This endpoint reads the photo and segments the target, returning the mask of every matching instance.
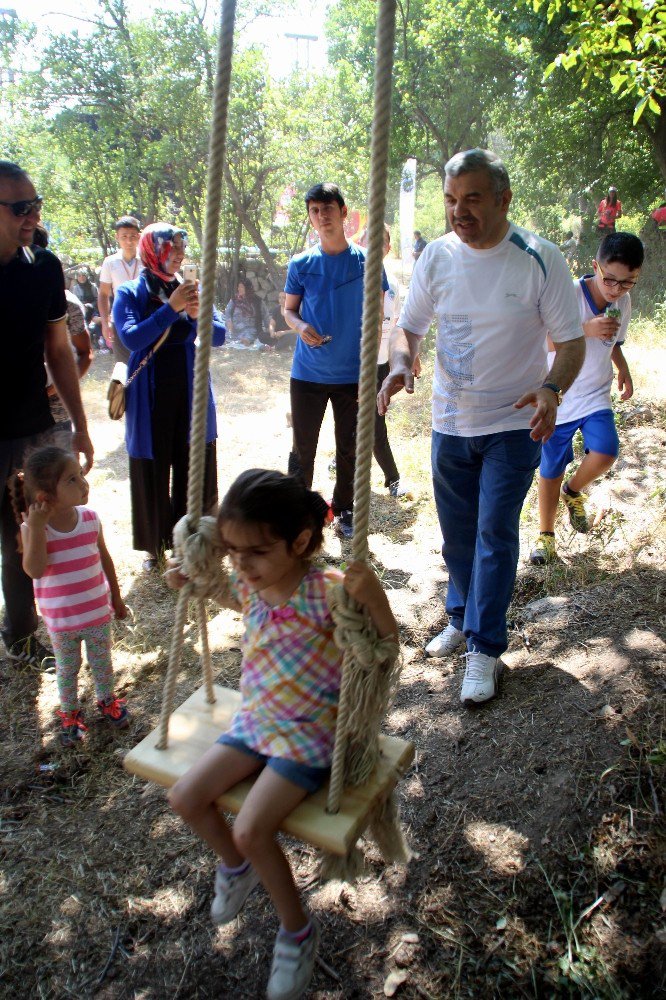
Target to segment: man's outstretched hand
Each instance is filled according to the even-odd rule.
[[[523,394],[514,404],[514,408],[520,409],[528,405],[535,407],[535,412],[530,421],[531,432],[530,436],[533,440],[545,443],[552,435],[554,431],[557,413],[557,397],[553,390],[544,387],[534,391]]]
[[[391,397],[404,389],[409,394],[413,394],[414,390],[414,375],[412,371],[401,366],[390,371],[382,384],[377,396],[377,407],[379,415],[382,416],[386,413],[390,404]]]

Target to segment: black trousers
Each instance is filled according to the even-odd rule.
[[[330,399],[333,412],[336,447],[336,479],[332,502],[333,511],[337,514],[344,510],[351,510],[353,506],[353,489],[358,401],[358,383],[325,385],[291,378],[290,389],[293,435],[293,455],[290,459],[290,464],[293,469],[293,457],[297,461],[300,473],[307,486],[312,487],[315,459],[319,435],[327,405]]]
[[[157,555],[172,545],[172,530],[177,521],[186,513],[189,455],[188,437],[190,418],[187,391],[174,393],[171,384],[156,385],[154,408],[152,412],[153,459],[130,458],[129,468],[132,515],[133,549]],[[203,514],[213,513],[218,503],[216,449],[216,441],[211,441],[206,447]]]
[[[0,484],[1,488],[0,513],[0,535],[2,554],[2,588],[5,607],[3,637],[8,646],[18,640],[30,636],[36,629],[38,624],[32,581],[23,570],[21,555],[18,550],[18,536],[19,528],[12,505],[7,483],[13,472],[22,468],[25,455],[36,448],[54,443],[52,431],[48,430],[40,434],[18,439],[0,441]]]
[[[389,442],[385,415],[381,416],[376,411],[375,420],[375,430],[373,452],[373,456],[383,471],[385,479],[384,485],[387,487],[399,480],[399,474]],[[386,362],[377,366],[377,393],[380,388],[390,369],[390,363]]]

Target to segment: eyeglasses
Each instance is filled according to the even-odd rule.
[[[618,287],[623,290],[630,290],[638,283],[634,280],[621,280],[605,276],[599,263],[597,260],[597,267],[602,278],[603,283],[606,287],[611,288]]]
[[[43,203],[43,196],[37,196],[36,198],[12,202],[0,201],[0,205],[10,208],[14,216],[19,217],[27,217],[31,212],[35,211],[39,212]]]

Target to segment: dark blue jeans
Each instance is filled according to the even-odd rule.
[[[446,608],[451,623],[465,634],[468,648],[497,658],[507,647],[506,615],[514,586],[519,550],[519,517],[525,497],[540,461],[541,445],[530,438],[529,431],[517,430],[473,437],[460,437],[433,432],[431,453],[435,501],[444,542],[442,552],[449,574]]]

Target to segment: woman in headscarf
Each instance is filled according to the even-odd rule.
[[[186,512],[190,425],[199,300],[197,283],[182,280],[178,272],[185,255],[187,236],[184,230],[159,222],[144,228],[138,249],[143,268],[138,278],[121,286],[116,293],[113,308],[114,323],[121,340],[130,351],[125,415],[126,445],[130,460],[130,485],[132,514],[133,548],[145,552],[144,569],[153,569],[164,550],[172,545],[172,527]],[[217,506],[216,429],[215,406],[209,380],[204,498],[203,513],[210,513]],[[213,320],[213,346],[224,344],[225,330],[220,314],[215,310]],[[167,330],[167,337],[154,349]]]
[[[244,278],[237,283],[236,292],[227,305],[225,312],[225,319],[231,346],[248,348],[259,349],[262,343],[271,341],[268,335],[264,340],[263,331],[268,328],[269,319],[265,307],[248,280]]]

